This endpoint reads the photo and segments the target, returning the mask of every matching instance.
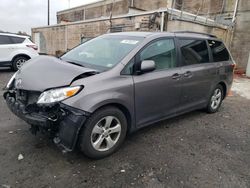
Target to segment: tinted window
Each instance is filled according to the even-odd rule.
[[[222,42],[210,40],[208,42],[212,52],[213,57],[213,61],[215,62],[224,61],[228,61],[230,58],[229,52],[227,50],[225,46]]]
[[[141,52],[140,57],[140,61],[147,60],[151,60],[155,61],[156,66],[156,70],[166,69],[176,67],[176,52],[175,48],[174,41],[173,39],[162,39],[164,40],[159,40],[155,42],[154,42],[148,46]]]
[[[207,45],[205,40],[189,40],[180,39],[180,47],[182,55],[182,61],[183,65],[189,65],[202,63],[209,62],[209,57]]]
[[[12,42],[15,44],[24,43],[22,42],[26,39],[25,38],[15,37],[11,37]]]
[[[12,44],[12,43],[9,36],[1,35],[0,36],[0,44]]]

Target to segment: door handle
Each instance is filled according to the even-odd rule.
[[[191,76],[192,78],[192,72],[190,71],[188,71],[184,73],[184,77],[190,78]]]
[[[177,80],[181,78],[181,74],[175,73],[176,74],[172,75],[172,79],[173,79]]]

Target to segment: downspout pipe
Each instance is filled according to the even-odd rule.
[[[164,10],[163,12],[162,10],[161,19],[161,28],[160,29],[162,33],[164,30],[165,14]]]
[[[131,7],[134,7],[134,0],[131,0]]]
[[[68,50],[68,27],[69,26],[65,25],[65,52],[69,51]]]
[[[239,0],[236,0],[234,11],[232,22],[234,23],[236,19],[237,12]]]

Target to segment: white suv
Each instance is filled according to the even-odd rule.
[[[15,70],[17,70],[21,68],[21,67],[26,61],[39,55],[37,50],[37,46],[30,40],[28,36],[15,35],[15,34],[0,33],[0,67],[11,67]]]

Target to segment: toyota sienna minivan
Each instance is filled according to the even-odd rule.
[[[221,40],[212,35],[200,33],[188,32],[160,33],[128,32],[120,33],[106,34],[88,41],[76,47],[59,58],[45,56],[41,56],[31,60],[15,73],[6,86],[4,97],[8,106],[13,113],[31,125],[31,131],[34,135],[37,131],[48,132],[53,136],[54,142],[66,151],[71,151],[77,147],[88,157],[97,159],[105,157],[115,152],[122,144],[127,134],[154,123],[163,120],[198,109],[204,109],[209,113],[217,112],[231,87],[233,79],[233,72],[235,64],[229,52]]]

